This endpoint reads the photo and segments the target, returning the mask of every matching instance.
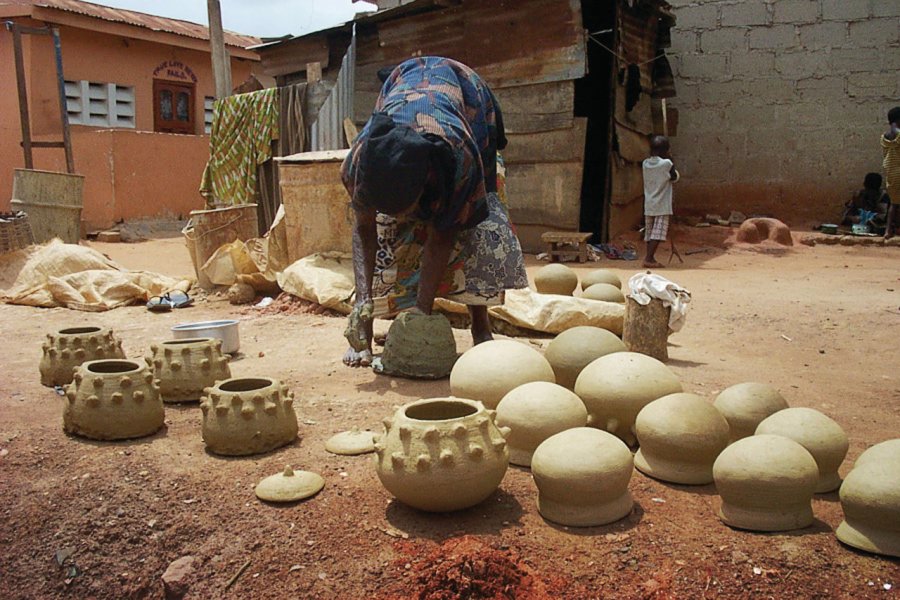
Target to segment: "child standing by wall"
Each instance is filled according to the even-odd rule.
[[[886,188],[887,193],[890,197],[890,204],[886,219],[885,240],[894,236],[895,221],[897,210],[897,206],[900,202],[900,134],[900,106],[892,108],[888,113],[889,128],[882,137],[881,144],[883,151],[883,167],[885,172]]]
[[[651,138],[651,156],[643,161],[642,165],[644,186],[644,203],[645,225],[644,239],[647,244],[647,253],[643,263],[643,267],[660,268],[664,266],[655,259],[655,252],[661,242],[666,240],[671,217],[673,213],[673,185],[680,177],[671,159],[669,139],[664,136],[656,135]]]

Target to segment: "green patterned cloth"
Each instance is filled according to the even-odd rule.
[[[213,112],[213,119],[210,140],[210,158],[203,173],[200,191],[210,205],[235,205],[255,202],[257,193],[257,167],[272,157],[271,141],[279,138],[279,105],[277,88],[269,88],[255,92],[235,95],[215,101]]]

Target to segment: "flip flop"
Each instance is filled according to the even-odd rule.
[[[165,296],[171,301],[172,307],[178,309],[187,307],[193,304],[193,299],[185,292],[176,290],[167,293]]]
[[[152,312],[168,312],[172,310],[173,304],[169,294],[165,294],[162,296],[151,297],[150,299],[146,304],[147,309]]]

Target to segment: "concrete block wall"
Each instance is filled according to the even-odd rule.
[[[672,139],[674,158],[683,178],[676,188],[676,213],[695,213],[741,211],[747,214],[769,214],[796,226],[837,219],[843,203],[861,186],[865,173],[882,170],[879,137],[886,128],[886,111],[900,104],[900,0],[671,0],[677,19],[670,59],[675,72],[678,95],[668,103],[679,110],[678,134]]]

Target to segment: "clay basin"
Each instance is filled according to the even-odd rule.
[[[240,346],[238,320],[216,320],[179,324],[171,328],[175,340],[194,338],[216,338],[222,340],[222,352],[229,354],[237,352]]]

